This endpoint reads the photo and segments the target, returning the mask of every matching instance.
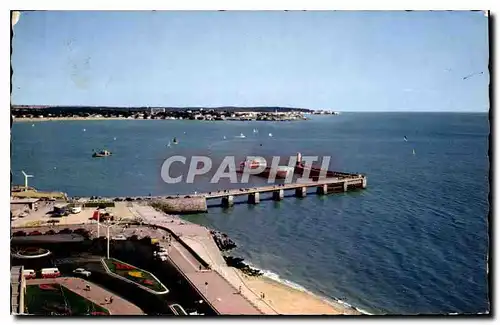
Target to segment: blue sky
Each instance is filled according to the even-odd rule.
[[[484,112],[489,109],[488,90],[488,19],[480,12],[196,12],[62,12],[24,12],[15,28],[12,62],[14,72],[12,102],[19,104],[137,106],[286,106],[345,111],[469,111]],[[464,76],[481,71],[485,73],[463,80]]]

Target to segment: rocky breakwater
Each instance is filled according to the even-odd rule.
[[[150,204],[153,208],[157,209],[169,214],[185,214],[207,212],[207,205],[205,197],[178,197],[180,198],[163,199],[159,199],[152,202]]]
[[[218,231],[210,230],[210,234],[211,234],[217,246],[221,252],[223,252],[228,251],[237,247],[234,241],[230,239],[227,235]]]
[[[225,260],[227,265],[231,267],[237,268],[245,274],[251,276],[260,276],[264,274],[259,270],[251,267],[245,263],[243,258],[228,256],[224,256],[224,260]]]

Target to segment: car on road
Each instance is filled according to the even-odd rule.
[[[127,240],[127,238],[123,235],[117,235],[110,238],[113,240]]]
[[[80,206],[76,206],[72,208],[71,209],[71,213],[76,214],[80,213],[82,211],[82,207]]]
[[[82,268],[78,268],[74,270],[73,273],[77,275],[80,275],[88,277],[91,275],[91,272],[86,270]]]

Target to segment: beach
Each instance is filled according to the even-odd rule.
[[[264,301],[279,314],[286,315],[358,315],[362,314],[355,309],[351,309],[336,303],[327,301],[326,299],[315,295],[309,292],[300,290],[274,280],[265,276],[254,277],[248,276],[237,270],[237,271],[247,287],[252,291],[259,294],[264,292]]]

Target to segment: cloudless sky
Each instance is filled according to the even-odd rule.
[[[12,104],[138,106],[285,106],[346,111],[469,111],[484,112],[489,109],[488,86],[488,21],[482,12],[312,12],[214,12],[148,12],[77,12],[23,12],[14,31],[12,65],[14,70]],[[481,71],[485,72],[464,80],[464,76]]]

